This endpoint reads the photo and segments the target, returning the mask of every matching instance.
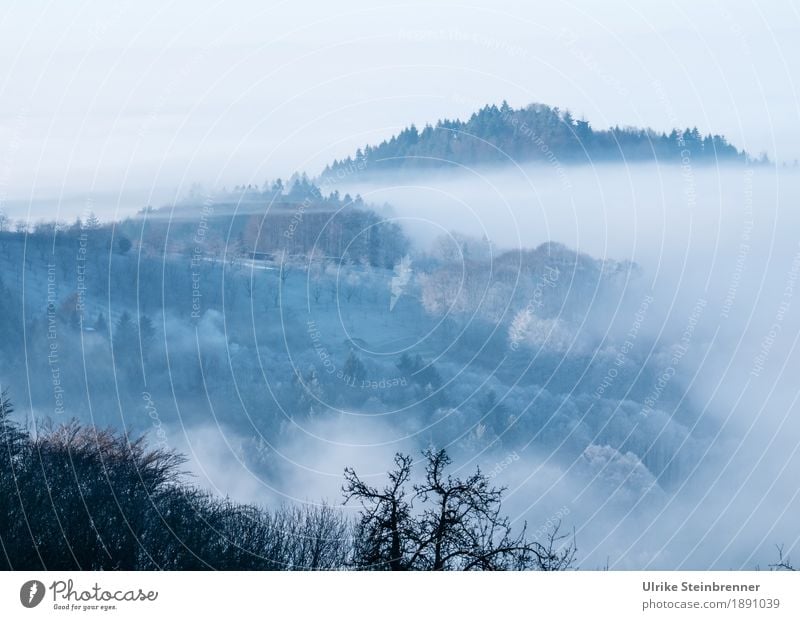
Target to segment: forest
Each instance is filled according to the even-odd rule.
[[[692,474],[699,455],[716,449],[717,420],[698,415],[679,377],[663,377],[672,366],[687,367],[701,341],[683,344],[679,336],[658,338],[659,310],[637,263],[593,257],[551,241],[531,248],[502,249],[485,239],[450,231],[425,247],[411,242],[381,208],[316,190],[302,192],[303,178],[283,187],[239,188],[211,197],[197,195],[173,206],[147,210],[118,222],[102,222],[90,213],[71,224],[46,221],[19,227],[6,223],[0,237],[0,378],[18,406],[8,417],[16,451],[7,466],[32,477],[31,488],[47,490],[36,455],[52,454],[53,476],[71,476],[62,459],[82,453],[92,477],[105,466],[106,452],[125,465],[119,479],[135,485],[119,497],[142,502],[165,489],[163,504],[133,510],[143,519],[121,557],[101,566],[152,567],[134,538],[154,536],[173,566],[204,566],[202,562],[160,535],[159,514],[173,515],[194,532],[188,540],[216,544],[203,527],[239,532],[251,513],[253,544],[200,554],[210,566],[372,567],[387,560],[382,544],[391,545],[392,568],[541,568],[539,555],[525,546],[532,541],[546,546],[547,525],[564,520],[567,530],[592,510],[602,510],[601,528],[625,518],[635,521],[662,509]],[[446,478],[426,471],[447,469],[454,462],[454,478],[473,481],[495,525],[490,539],[521,555],[493,563],[462,554],[431,556],[424,545],[432,524],[423,507],[435,500]],[[283,522],[291,518],[294,527],[347,532],[347,545],[315,551],[286,542],[295,558],[264,549],[272,527],[304,537]],[[352,511],[408,513],[423,524],[387,526],[384,517],[364,524]],[[391,475],[406,481],[391,494],[372,477],[397,455]],[[57,532],[62,516],[38,496],[32,503],[48,512],[46,532]],[[109,533],[90,537],[82,528],[80,538],[98,542],[74,565],[88,566]],[[591,568],[602,566],[610,552],[596,548],[579,559]],[[153,482],[136,481],[131,472],[152,466]],[[59,541],[53,557],[71,557],[67,544]],[[348,445],[369,446],[356,454],[365,459],[353,463]],[[187,486],[178,454],[186,455],[185,469],[196,482]],[[513,487],[501,506],[495,488]],[[412,473],[406,456],[424,454]],[[118,531],[122,513],[104,517]],[[33,549],[16,550],[30,567]],[[15,529],[17,542],[37,539]],[[63,503],[82,501],[78,490]],[[537,525],[526,539],[524,522]],[[16,512],[12,522],[27,528]]]
[[[729,143],[724,136],[699,133],[698,128],[673,129],[668,133],[645,128],[619,127],[597,130],[586,119],[576,119],[569,111],[541,104],[533,104],[517,109],[511,108],[505,100],[501,105],[486,105],[465,121],[445,119],[424,126],[421,131],[414,125],[410,125],[397,134],[375,146],[367,145],[346,159],[336,160],[323,171],[322,178],[334,178],[343,174],[362,176],[398,170],[438,169],[480,165],[501,165],[535,161],[566,164],[655,161],[660,163],[749,161],[750,157]]]

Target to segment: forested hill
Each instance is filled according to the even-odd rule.
[[[701,135],[697,128],[681,130],[673,129],[669,134],[648,129],[619,126],[604,130],[593,129],[589,121],[575,119],[570,112],[540,104],[532,104],[520,109],[513,109],[504,101],[501,106],[488,105],[472,115],[467,121],[444,119],[419,131],[413,124],[387,141],[358,150],[354,157],[335,161],[323,171],[323,176],[334,174],[365,174],[382,171],[451,167],[455,164],[469,165],[538,160],[551,162],[576,163],[618,161],[652,161],[671,162],[733,160],[747,161],[748,156],[719,135]]]

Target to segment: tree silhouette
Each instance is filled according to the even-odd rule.
[[[124,235],[120,235],[117,239],[117,249],[120,254],[125,254],[132,248],[132,243],[130,239]]]
[[[797,570],[792,563],[790,558],[784,555],[784,545],[777,545],[778,556],[778,560],[776,563],[770,564],[770,568],[774,570],[791,571],[795,571]]]
[[[96,320],[93,326],[95,331],[106,336],[108,335],[108,326],[103,313],[101,311],[97,316]]]
[[[382,489],[367,485],[351,467],[346,469],[343,490],[346,501],[359,501],[362,507],[355,531],[354,563],[357,567],[381,570],[566,570],[573,566],[576,552],[574,537],[560,535],[560,523],[550,530],[543,542],[526,540],[526,525],[514,535],[509,517],[501,515],[502,497],[505,489],[491,486],[489,478],[478,469],[468,477],[464,479],[444,473],[451,461],[445,450],[423,452],[426,463],[424,481],[409,488],[413,464],[410,456],[397,453],[395,457],[395,469],[388,473],[389,481]]]
[[[345,376],[360,381],[366,378],[367,372],[366,368],[363,363],[358,357],[353,350],[351,350],[344,364],[343,369]]]
[[[409,481],[412,463],[412,457],[398,453],[394,458],[395,469],[388,473],[389,482],[381,491],[364,483],[351,467],[345,470],[345,483],[343,487],[346,503],[352,499],[356,499],[361,502],[363,508],[355,532],[356,547],[353,560],[357,567],[366,568],[387,568],[391,570],[406,570],[410,568],[407,559],[412,550],[410,529],[412,522],[410,500],[406,499],[406,485]]]

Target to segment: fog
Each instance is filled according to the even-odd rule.
[[[714,417],[721,425],[685,481],[662,501],[641,500],[627,512],[615,511],[607,500],[595,508],[588,491],[566,476],[546,485],[547,467],[533,460],[508,472],[515,502],[569,506],[581,532],[601,550],[608,543],[625,551],[610,560],[612,567],[635,566],[646,556],[645,567],[746,567],[755,563],[757,543],[772,539],[799,542],[793,520],[799,507],[797,486],[792,473],[798,467],[798,389],[792,369],[800,362],[797,346],[800,318],[794,296],[800,263],[800,249],[796,233],[800,224],[800,174],[797,169],[747,166],[713,167],[634,165],[553,168],[542,164],[387,180],[354,187],[369,200],[391,202],[395,214],[424,246],[444,230],[488,237],[499,251],[555,240],[596,257],[634,260],[643,270],[624,295],[634,297],[646,289],[655,299],[646,328],[657,343],[677,342],[698,300],[703,300],[703,310],[692,333],[692,353],[683,359],[675,378],[686,392],[682,400],[701,418]],[[582,549],[601,565],[590,543]]]
[[[249,440],[220,418],[213,427],[190,427],[180,446],[190,451],[197,478],[211,488],[251,501],[340,502],[341,471],[351,464],[377,484],[396,450],[417,454],[435,438],[455,449],[457,472],[468,472],[477,464],[508,488],[506,506],[517,522],[527,521],[532,531],[556,519],[576,528],[582,567],[750,569],[773,561],[774,544],[797,547],[796,515],[800,505],[794,473],[799,465],[798,386],[792,371],[799,362],[800,312],[793,298],[800,265],[795,206],[800,198],[800,176],[795,170],[745,166],[684,168],[635,165],[566,168],[568,183],[550,167],[532,166],[389,179],[347,187],[375,203],[390,202],[391,216],[411,234],[417,252],[434,252],[443,232],[489,238],[493,260],[510,248],[529,248],[554,240],[598,258],[637,264],[611,300],[595,296],[583,321],[568,336],[570,345],[560,350],[551,341],[540,345],[568,360],[577,354],[596,356],[623,343],[644,296],[652,297],[629,355],[637,368],[654,367],[654,379],[642,379],[645,393],[658,390],[655,408],[665,420],[679,421],[690,431],[682,438],[660,422],[634,421],[625,434],[651,423],[648,441],[667,440],[668,459],[686,459],[676,479],[661,479],[641,463],[641,457],[604,443],[613,417],[597,426],[586,450],[565,453],[561,448],[577,430],[569,425],[543,445],[524,432],[512,448],[495,440],[469,448],[457,438],[475,427],[457,422],[438,431],[448,416],[417,427],[404,420],[402,410],[376,408],[374,400],[354,409],[334,404],[335,416],[292,420],[293,430],[276,441],[264,435],[271,457],[267,471],[254,466],[242,446]],[[493,380],[487,371],[455,360],[463,389],[486,388],[470,381],[474,370],[480,383]],[[641,408],[642,397],[628,392],[629,406]],[[508,371],[519,378],[525,370],[519,359]],[[540,396],[531,393],[530,412],[540,406]],[[675,399],[663,400],[661,388],[674,390]],[[298,345],[289,345],[290,355],[303,355]],[[440,346],[445,349],[455,338],[444,336]],[[656,382],[669,369],[665,387]],[[593,416],[591,406],[575,417]],[[358,334],[370,340],[366,326]],[[519,433],[512,424],[503,433]]]
[[[4,233],[0,255],[7,303],[1,324],[7,351],[25,349],[26,365],[9,353],[0,365],[0,377],[31,422],[70,419],[147,433],[154,445],[183,452],[195,484],[240,500],[276,506],[284,502],[341,504],[342,471],[348,465],[378,485],[397,450],[417,456],[428,445],[447,447],[462,475],[479,466],[507,490],[505,507],[516,523],[541,534],[555,520],[576,531],[581,568],[691,568],[748,569],[774,562],[776,543],[790,553],[797,545],[798,387],[794,378],[800,322],[794,296],[800,264],[796,234],[800,176],[793,168],[634,165],[567,167],[524,165],[421,176],[404,175],[339,188],[363,195],[409,236],[412,244],[381,265],[314,258],[313,248],[284,265],[237,259],[227,219],[206,222],[209,260],[191,261],[198,224],[174,220],[169,245],[158,230],[134,220],[117,226],[114,234],[143,240],[135,252],[110,252],[105,229],[89,231],[82,306],[84,329],[76,327],[74,296],[78,237]],[[354,240],[375,221],[355,219]],[[149,226],[171,224],[156,217]]]
[[[76,9],[37,2],[9,6],[0,29],[0,48],[8,59],[0,76],[0,200],[16,219],[42,201],[94,198],[101,219],[110,219],[118,203],[141,206],[173,201],[197,181],[213,187],[255,183],[303,170],[312,174],[367,143],[378,143],[412,122],[420,126],[444,118],[466,118],[481,106],[506,100],[515,108],[538,101],[587,117],[595,128],[634,125],[663,130],[696,126],[704,133],[719,133],[757,157],[763,151],[780,164],[800,158],[800,117],[797,104],[798,12],[792,1],[755,4],[746,0],[699,5],[687,0],[633,6],[624,0],[599,5],[589,0],[534,6],[512,0],[467,6],[450,0],[413,5],[349,0],[333,5],[318,1],[264,5],[247,0],[237,0],[201,7],[183,0],[166,4],[148,1],[111,6],[93,0]],[[65,219],[72,220],[82,209],[64,210]]]
[[[0,230],[0,387],[10,386],[18,415],[32,427],[71,419],[146,434],[155,446],[185,453],[191,481],[218,494],[257,504],[330,503],[353,515],[357,506],[341,507],[342,472],[347,465],[378,486],[398,450],[416,456],[427,446],[447,447],[459,475],[479,467],[507,491],[504,510],[537,537],[556,521],[575,531],[581,569],[753,569],[800,550],[798,355],[800,305],[795,298],[800,267],[800,127],[797,101],[798,13],[793,3],[596,3],[585,1],[537,7],[510,1],[483,7],[447,1],[413,5],[350,2],[261,5],[239,0],[201,8],[185,3],[86,4],[79,10],[35,4],[11,7],[0,25],[0,47],[9,58],[0,79],[0,215],[31,222],[84,220],[70,229]],[[515,108],[540,101],[591,121],[593,129],[633,125],[661,131],[696,126],[770,162],[717,165],[696,162],[575,165],[558,161],[346,178],[324,189],[361,195],[366,203],[332,234],[322,223],[341,207],[337,198],[316,215],[298,198],[263,227],[264,202],[235,203],[226,190],[303,172],[320,182],[324,165],[388,138],[404,127],[469,116],[483,105],[505,101]],[[261,247],[265,230],[292,247]],[[215,195],[241,219],[213,211]],[[130,218],[148,205],[164,209]],[[103,224],[84,226],[91,211]]]

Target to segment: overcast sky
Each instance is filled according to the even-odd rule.
[[[330,160],[350,153],[359,145],[388,137],[404,125],[466,116],[483,104],[507,100],[516,107],[535,101],[567,108],[601,128],[615,124],[647,125],[659,129],[697,125],[702,132],[722,133],[753,154],[765,151],[777,161],[800,159],[800,36],[800,10],[791,0],[766,2],[630,1],[539,3],[517,1],[396,3],[383,1],[295,2],[177,2],[140,0],[129,2],[41,2],[26,0],[4,7],[0,20],[0,197],[8,210],[13,201],[110,193],[128,201],[162,202],[194,181],[209,186],[255,182],[303,169],[314,175]]]

